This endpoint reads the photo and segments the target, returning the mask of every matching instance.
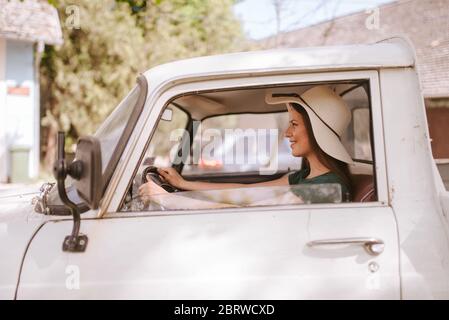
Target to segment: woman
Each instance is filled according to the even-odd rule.
[[[353,163],[350,156],[341,142],[341,137],[351,120],[351,114],[343,99],[326,86],[316,86],[304,92],[301,96],[294,94],[271,94],[266,97],[266,103],[271,104],[287,103],[289,115],[289,126],[285,133],[291,144],[292,156],[304,158],[301,170],[287,174],[278,179],[266,182],[250,184],[228,183],[214,183],[194,181],[186,181],[174,168],[162,168],[158,169],[159,174],[172,186],[185,190],[205,190],[267,186],[283,186],[301,184],[336,183],[341,185],[342,199],[351,200],[351,183],[348,165]],[[158,194],[168,193],[153,182],[149,182],[139,187],[139,195],[146,199]]]

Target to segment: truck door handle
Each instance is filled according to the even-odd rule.
[[[368,237],[366,238],[348,238],[332,239],[316,240],[308,242],[306,246],[312,247],[334,245],[359,245],[363,246],[368,253],[372,255],[376,256],[380,254],[384,251],[385,244],[381,239]]]

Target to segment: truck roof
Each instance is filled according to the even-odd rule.
[[[400,37],[394,37],[372,44],[365,44],[299,48],[244,52],[194,58],[172,62],[160,65],[148,70],[144,73],[152,90],[164,83],[185,79],[206,78],[216,76],[259,74],[278,71],[284,73],[289,71],[296,72],[318,70],[322,71],[329,70],[347,70],[400,67],[409,67],[415,65],[415,55],[414,48],[408,40]]]

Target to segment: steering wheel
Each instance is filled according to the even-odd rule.
[[[159,186],[161,187],[168,192],[171,193],[179,191],[179,190],[168,183],[163,181],[162,177],[158,174],[157,167],[153,166],[148,166],[150,167],[145,168],[142,174],[142,184],[147,183],[149,178],[150,179]]]

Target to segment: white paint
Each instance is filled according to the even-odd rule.
[[[401,252],[402,293],[404,299],[437,298],[449,298],[449,242],[447,221],[444,216],[439,197],[441,180],[435,180],[434,169],[435,164],[432,156],[425,112],[425,108],[416,71],[410,67],[402,69],[385,69],[380,71],[380,78],[385,136],[385,150],[388,169],[389,192],[391,199],[391,203],[397,218]],[[415,279],[422,279],[418,283]]]
[[[8,165],[7,158],[8,154],[7,149],[8,151],[6,140],[6,84],[5,80],[6,66],[6,40],[0,37],[0,182],[7,182],[7,169]]]
[[[7,234],[8,230],[8,225],[5,223],[0,223],[0,237]]]
[[[70,254],[61,252],[61,241],[71,229],[71,222],[48,223],[37,235],[30,247],[24,265],[18,298],[67,299],[205,299],[400,299],[398,250],[395,223],[391,209],[387,207],[304,209],[299,206],[294,209],[240,212],[230,211],[221,214],[212,211],[187,215],[168,215],[106,219],[82,220],[81,231],[89,236],[89,244],[85,253]],[[385,241],[385,251],[377,257],[370,256],[361,246],[353,246],[325,248],[308,248],[307,241],[331,237],[346,237],[365,236],[379,237]],[[66,265],[77,265],[82,273],[79,290],[66,290]],[[368,269],[371,261],[375,261],[381,266],[375,275]]]
[[[22,260],[24,254],[28,243],[35,231],[43,221],[49,218],[49,216],[39,215],[33,212],[31,204],[30,206],[32,194],[27,196],[19,197],[2,198],[0,202],[0,250],[1,254],[0,265],[0,300],[13,299]]]
[[[272,72],[276,71],[280,73],[293,72],[306,72],[310,70],[321,71],[330,70],[334,71],[339,70],[364,69],[398,67],[407,67],[415,65],[415,58],[414,53],[408,43],[401,38],[393,38],[392,41],[370,44],[346,45],[322,47],[310,47],[295,49],[282,49],[236,53],[195,58],[177,61],[157,66],[144,73],[150,85],[150,90],[159,90],[159,86],[172,81],[189,80],[221,75],[221,77],[229,76],[255,74],[261,75],[265,72]]]

